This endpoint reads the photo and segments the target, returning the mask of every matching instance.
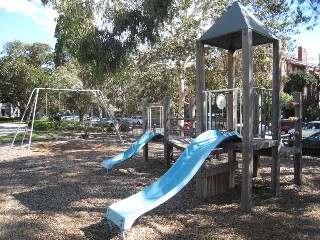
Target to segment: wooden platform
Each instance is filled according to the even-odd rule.
[[[259,151],[265,149],[270,149],[273,147],[277,146],[278,141],[276,140],[268,139],[254,138],[252,143],[253,147],[253,151]],[[224,148],[226,148],[239,152],[241,152],[243,148],[243,143],[241,142],[231,142],[227,143],[223,143],[220,145]]]
[[[176,135],[170,135],[169,138],[169,143],[174,147],[182,151],[186,149],[191,143],[193,139],[189,137],[182,136]]]
[[[277,140],[266,139],[262,139],[258,138],[253,140],[253,151],[256,153],[261,153],[257,155],[264,155],[269,156],[270,153],[271,155],[271,148],[277,146]],[[188,137],[181,136],[175,135],[170,135],[169,139],[169,143],[174,147],[178,149],[182,150],[186,149],[188,145],[192,142],[193,139]],[[242,142],[230,142],[226,143],[221,143],[221,148],[226,149],[224,150],[230,149],[238,152],[242,152],[243,144]]]
[[[267,139],[256,138],[254,139],[253,140],[253,151],[254,155],[263,156],[272,156],[272,148],[277,146],[278,141],[277,140]],[[280,158],[282,157],[286,157],[291,156],[300,152],[300,149],[295,147],[281,146],[279,154],[280,154]],[[241,142],[238,142],[234,143],[222,143],[221,146],[225,149],[229,149],[234,150],[238,152],[242,152],[243,143]]]
[[[300,149],[295,147],[282,146],[280,150],[280,158],[283,158],[288,157],[294,155],[298,153],[300,153]]]
[[[253,139],[253,150],[255,155],[264,156],[271,156],[272,152],[272,147],[276,147],[278,142],[277,140],[267,139],[266,139],[257,138]],[[169,143],[174,147],[182,151],[187,148],[190,143],[191,143],[193,139],[189,137],[180,136],[176,135],[170,135],[169,139]],[[222,152],[223,148],[225,152],[229,149],[239,152],[242,152],[243,144],[242,142],[231,142],[227,143],[221,143],[221,148],[214,149],[217,151]],[[280,158],[283,157],[287,157],[291,156],[300,152],[300,149],[295,147],[282,146],[279,153],[280,154]]]
[[[193,139],[189,137],[182,136],[176,135],[170,135],[169,140],[169,144],[178,149],[182,151],[186,149],[191,143]],[[223,148],[215,148],[212,153],[215,153],[217,159],[220,159],[220,154],[223,153]]]

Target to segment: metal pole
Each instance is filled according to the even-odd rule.
[[[107,107],[107,106],[102,93],[100,90],[89,90],[92,91],[94,94],[95,92],[97,97],[98,95],[98,98],[102,104],[105,109],[106,113],[112,118],[116,120],[111,113]],[[114,120],[115,126],[116,134],[117,134],[121,142],[122,145],[124,142],[121,136],[118,128],[118,124]]]
[[[61,108],[60,104],[61,94],[59,89],[58,101],[58,105],[59,113],[60,113]]]
[[[30,103],[35,90],[36,89],[33,89],[30,95],[25,109],[21,119],[17,130],[14,138],[8,151],[7,154],[9,154],[12,148],[17,136],[19,131],[21,127],[21,125],[25,116]]]
[[[27,154],[29,157],[30,153],[31,144],[33,129],[34,121],[35,117],[37,104],[39,89],[36,89],[36,93],[34,105],[33,114],[32,122],[31,127],[29,141],[28,152]]]
[[[47,91],[46,93],[46,118],[48,115],[48,105],[47,100],[48,102],[47,95]]]

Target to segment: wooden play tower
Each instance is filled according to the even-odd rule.
[[[204,105],[205,77],[205,68],[204,45],[208,45],[225,49],[228,51],[228,89],[236,88],[235,63],[235,55],[236,51],[242,49],[242,56],[243,108],[243,140],[241,144],[242,160],[242,178],[241,209],[246,212],[250,212],[252,207],[252,185],[254,150],[259,150],[262,145],[269,150],[272,158],[271,169],[271,191],[274,196],[279,195],[279,182],[280,166],[279,162],[280,140],[280,118],[281,114],[280,99],[281,70],[280,55],[280,43],[263,24],[246,9],[236,1],[235,1],[227,10],[197,41],[196,65],[197,77],[196,103],[197,113],[196,117],[197,123],[197,136],[205,131],[205,122],[208,116],[205,116]],[[253,46],[261,45],[264,44],[272,44],[273,48],[272,101],[272,107],[273,111],[271,125],[272,123],[272,139],[260,141],[253,138],[254,110],[253,71]],[[228,126],[233,129],[234,119],[236,115],[233,109],[233,105],[229,103],[227,111]],[[230,161],[235,158],[235,148],[230,146],[228,153],[228,157]],[[228,95],[228,102],[234,102],[232,94]]]

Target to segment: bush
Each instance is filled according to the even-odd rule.
[[[6,116],[0,116],[0,122],[7,122],[12,121],[12,119]]]
[[[33,129],[35,130],[44,131],[53,130],[55,127],[55,122],[52,121],[47,119],[48,118],[43,118],[45,119],[35,120],[34,122]],[[29,122],[29,127],[31,126],[32,122]]]
[[[62,122],[61,120],[59,126],[60,130],[68,130],[75,131],[75,130],[79,131],[83,131],[84,127],[82,123],[78,121],[72,120],[63,120]]]

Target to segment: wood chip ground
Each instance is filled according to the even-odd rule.
[[[9,154],[5,154],[10,144],[0,143],[0,239],[55,239],[109,239],[116,240],[121,239],[120,231],[115,227],[111,233],[107,228],[105,213],[108,206],[141,190],[162,176],[167,171],[163,167],[163,144],[159,142],[149,143],[149,162],[142,161],[142,151],[131,159],[116,167],[108,174],[100,168],[103,159],[110,158],[124,151],[136,140],[136,136],[124,135],[125,144],[121,145],[116,136],[110,134],[103,138],[99,137],[88,139],[73,139],[58,141],[36,142],[31,145],[31,156],[26,156],[26,145],[21,148],[16,144]],[[195,194],[195,183],[194,179],[180,192],[170,200],[140,217],[126,234],[127,240],[190,239],[248,239],[252,240],[273,239],[320,239],[320,159],[313,157],[303,157],[303,186],[296,186],[293,182],[293,160],[289,158],[281,159],[281,195],[274,199],[270,194],[270,171],[271,163],[269,158],[263,158],[261,162],[261,177],[254,178],[252,214],[246,214],[240,211],[241,191],[241,168],[237,172],[237,180],[236,187],[222,194],[200,201]],[[176,150],[175,157],[179,156],[180,152]],[[241,155],[238,160],[241,166]]]

